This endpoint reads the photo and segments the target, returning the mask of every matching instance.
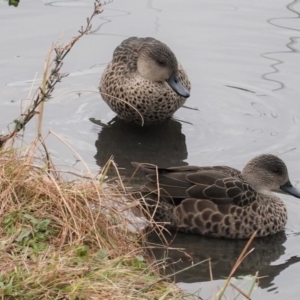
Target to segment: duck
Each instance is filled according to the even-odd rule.
[[[153,165],[132,162],[136,168],[140,168],[146,175],[147,181],[139,190],[143,205],[147,207],[150,216],[169,230],[185,232],[218,238],[239,239],[250,238],[256,231],[256,237],[268,236],[284,230],[287,220],[287,211],[284,202],[273,192],[279,192],[300,198],[300,191],[293,186],[289,178],[287,167],[280,158],[272,154],[261,154],[250,160],[241,171],[227,166],[188,166],[164,168],[159,168]]]
[[[112,60],[105,69],[100,80],[99,89],[102,98],[117,115],[121,119],[141,126],[159,123],[171,117],[186,101],[190,94],[191,85],[187,75],[180,63],[177,60],[175,55],[167,45],[151,37],[142,38],[134,37],[130,37],[122,42],[114,51]]]

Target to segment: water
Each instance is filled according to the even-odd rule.
[[[43,129],[46,134],[51,129],[77,151],[91,169],[95,172],[112,154],[125,175],[132,174],[131,161],[151,162],[164,166],[189,164],[204,165],[229,165],[239,169],[256,154],[271,153],[278,155],[286,162],[292,183],[300,188],[300,158],[298,145],[300,141],[300,119],[299,82],[300,59],[299,50],[300,24],[299,19],[300,5],[299,1],[280,0],[276,1],[201,0],[179,1],[124,0],[114,2],[104,7],[106,11],[94,19],[92,33],[78,42],[65,60],[63,70],[71,74],[56,89],[54,98],[46,104]],[[151,36],[165,42],[172,49],[187,72],[192,84],[191,96],[186,103],[191,109],[183,108],[176,112],[174,120],[151,129],[135,129],[116,120],[111,127],[98,126],[100,122],[107,123],[116,116],[100,98],[97,88],[103,70],[111,58],[114,48],[128,36]],[[34,76],[41,77],[45,57],[52,43],[63,33],[62,41],[68,41],[85,22],[85,18],[91,14],[93,1],[23,1],[17,9],[4,4],[0,6],[1,45],[0,66],[0,127],[5,132],[7,124],[18,116],[20,105],[28,96]],[[300,245],[299,200],[288,196],[282,196],[286,202],[289,218],[285,234],[267,239],[258,239],[253,245],[256,249],[237,273],[240,277],[235,284],[249,286],[248,275],[258,271],[269,278],[260,280],[260,284],[253,294],[253,299],[297,299],[300,291],[298,284]],[[179,234],[171,246],[184,247],[191,260],[182,252],[170,251],[169,256],[175,261],[180,258],[184,261],[177,265],[176,270],[182,269],[192,263],[212,256],[212,268],[215,287],[210,281],[207,263],[196,267],[187,272],[176,275],[176,279],[183,288],[191,292],[202,288],[201,296],[206,299],[224,283],[224,276],[228,275],[233,262],[244,245],[245,241],[223,241]],[[46,142],[51,152],[60,159],[83,170],[84,166],[77,162],[77,157],[51,134]],[[27,138],[34,137],[33,122],[28,127]],[[165,255],[157,251],[156,256]]]

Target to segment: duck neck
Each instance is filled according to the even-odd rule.
[[[257,170],[255,171],[248,167],[249,168],[244,168],[241,175],[245,182],[247,182],[253,189],[259,193],[268,194],[271,192],[263,186],[261,180],[260,181],[261,176],[257,171]]]

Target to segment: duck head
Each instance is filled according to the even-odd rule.
[[[144,43],[141,47],[138,52],[137,69],[141,76],[148,80],[152,81],[161,82],[165,81],[177,94],[183,97],[188,98],[190,95],[189,91],[184,87],[179,78],[178,73],[178,63],[176,58],[174,54],[168,46],[163,43],[157,41],[154,43]]]
[[[263,193],[267,193],[272,191],[276,191],[280,190],[291,195],[295,197],[300,198],[300,191],[295,188],[291,183],[288,175],[288,171],[286,165],[281,159],[274,155],[270,154],[263,154],[254,158],[246,164],[242,172],[243,178],[257,191]]]

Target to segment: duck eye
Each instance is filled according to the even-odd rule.
[[[157,63],[162,66],[166,65],[164,64],[166,63],[162,60],[157,60]]]
[[[276,174],[280,173],[280,172],[279,168],[273,168],[271,171]]]

